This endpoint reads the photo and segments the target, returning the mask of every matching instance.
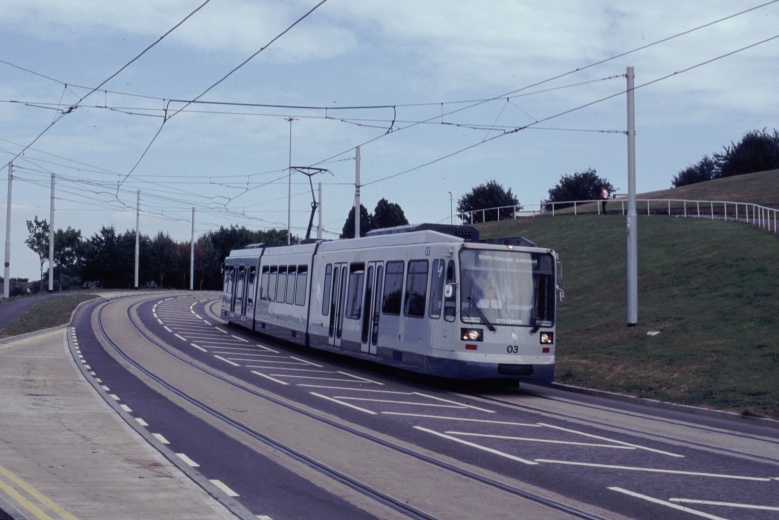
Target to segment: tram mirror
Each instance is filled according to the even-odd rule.
[[[444,295],[446,298],[450,298],[453,296],[454,292],[454,285],[452,284],[447,284],[445,288]]]

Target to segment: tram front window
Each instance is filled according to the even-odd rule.
[[[461,283],[462,291],[460,295],[461,319],[464,323],[482,323],[486,320],[496,326],[506,325],[535,327],[540,326],[552,326],[554,322],[554,269],[555,261],[551,254],[510,251],[498,251],[465,249],[460,252]]]

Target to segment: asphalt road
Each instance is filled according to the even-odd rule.
[[[536,518],[560,518],[568,515],[528,495],[567,505],[581,518],[688,518],[694,510],[714,518],[771,518],[778,510],[775,475],[779,473],[779,441],[776,431],[705,415],[573,394],[558,396],[521,392],[513,394],[477,394],[427,385],[345,360],[284,347],[221,325],[209,310],[212,300],[191,294],[105,308],[106,333],[119,348],[112,356],[144,383],[208,425],[215,433],[240,443],[223,442],[194,426],[183,428],[161,422],[159,403],[151,406],[133,398],[133,386],[119,394],[133,410],[146,410],[154,420],[144,419],[156,433],[176,438],[171,444],[198,464],[198,471],[228,485],[251,511],[274,518],[294,517],[292,507],[301,507],[304,516],[316,513],[336,519],[350,504],[375,517],[389,517],[388,510],[374,499],[363,498],[343,481],[353,481],[412,507],[422,518],[504,517],[511,512],[533,510]],[[312,485],[325,491],[318,499],[307,500]],[[318,464],[331,469],[337,477],[312,469]],[[494,487],[498,482],[525,495]],[[477,473],[488,480],[473,480]]]
[[[161,479],[170,493],[186,479],[239,518],[502,518],[679,519],[769,519],[779,513],[779,428],[731,416],[652,403],[543,388],[491,391],[436,385],[337,357],[284,346],[219,323],[215,293],[154,293],[91,303],[78,311],[67,334],[67,350],[92,388],[78,399],[66,396],[79,386],[74,378],[58,375],[67,367],[55,358],[45,341],[34,352],[22,345],[1,348],[0,382],[8,383],[1,396],[9,402],[0,409],[0,452],[9,469],[58,496],[86,518],[97,508],[140,512],[155,519],[154,508],[190,506],[157,506],[131,487]],[[102,434],[106,421],[83,409],[85,396],[98,394],[133,432]],[[126,467],[121,484],[116,473],[103,477],[81,468],[91,480],[67,479],[67,468],[92,458],[107,459],[106,467]],[[140,443],[162,454],[166,463],[148,461],[136,451]],[[55,442],[36,439],[48,423]],[[46,460],[38,461],[35,446],[47,442]],[[101,504],[125,484],[128,490]],[[62,337],[52,330],[41,338]],[[73,500],[88,495],[81,506]]]

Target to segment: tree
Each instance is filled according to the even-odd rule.
[[[209,290],[221,289],[222,285],[221,267],[225,259],[233,249],[239,249],[254,243],[263,243],[269,245],[282,245],[287,244],[287,230],[250,231],[244,227],[229,226],[229,228],[221,227],[216,231],[210,231],[196,241],[195,250],[195,277],[197,281],[195,285],[202,289]],[[299,237],[291,236],[292,242],[297,242]]]
[[[373,228],[373,218],[362,204],[360,206],[360,237],[365,236],[365,234]],[[352,207],[343,226],[340,238],[355,238],[354,212],[354,207]]]
[[[715,153],[714,157],[718,170],[718,177],[727,177],[749,173],[770,170],[779,168],[779,134],[775,129],[772,133],[765,130],[761,131],[754,130],[746,133],[738,144],[733,143],[729,146],[724,146],[724,152],[719,154]]]
[[[43,286],[43,266],[48,257],[49,247],[49,240],[50,228],[47,220],[38,220],[37,214],[32,221],[26,221],[29,236],[25,241],[26,245],[38,255],[40,264],[40,277],[39,292],[42,292]]]
[[[408,225],[409,223],[401,207],[397,204],[388,202],[385,198],[381,198],[376,206],[372,218],[372,229],[381,229],[404,225]]]
[[[506,190],[493,179],[484,184],[478,185],[469,193],[462,196],[457,202],[457,213],[475,212],[472,219],[462,218],[475,223],[513,218],[515,212],[523,209],[510,189]],[[486,212],[477,212],[481,209],[502,208],[498,211]]]
[[[69,227],[64,231],[60,229],[55,232],[54,239],[54,256],[55,266],[59,268],[59,291],[63,291],[63,278],[67,275],[74,276],[81,263],[82,255],[84,249],[82,243],[81,231]]]
[[[154,239],[149,243],[149,256],[150,264],[157,279],[158,279],[160,288],[164,287],[164,282],[167,274],[171,274],[175,279],[175,274],[180,264],[179,253],[175,241],[168,235],[160,231]]]
[[[679,172],[672,180],[672,185],[674,188],[706,181],[716,178],[718,174],[718,169],[715,161],[710,156],[705,156],[697,164],[689,166],[685,169]]]
[[[134,286],[135,242],[135,231],[127,231],[122,234],[117,234],[113,226],[109,227],[104,226],[85,243],[84,264],[82,274],[84,281],[98,281],[104,288],[130,288]],[[139,241],[142,256],[148,249],[148,237],[141,235]],[[140,263],[141,268],[148,264],[142,257]]]
[[[557,202],[578,201],[595,200],[600,199],[601,188],[604,186],[609,193],[613,193],[619,188],[614,188],[609,181],[598,176],[596,170],[592,169],[588,169],[582,172],[577,172],[571,175],[563,175],[559,183],[553,188],[549,190],[549,198],[546,202]],[[561,209],[561,208],[573,206],[573,204],[567,205],[557,205],[556,203],[555,207]]]

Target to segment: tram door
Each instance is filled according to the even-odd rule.
[[[340,346],[343,328],[343,322],[345,310],[346,290],[346,285],[348,277],[348,271],[347,264],[334,264],[332,283],[330,310],[329,335],[329,343],[334,346]]]
[[[383,276],[383,262],[369,262],[367,266],[362,321],[361,352],[373,354],[377,354],[377,345],[380,311],[381,292]]]

